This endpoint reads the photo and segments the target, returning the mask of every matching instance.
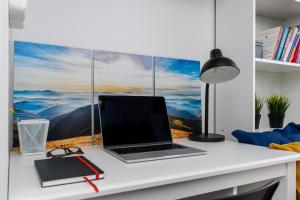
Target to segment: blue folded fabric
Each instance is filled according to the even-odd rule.
[[[240,130],[235,130],[237,131],[233,131],[232,134],[235,138],[237,138],[240,143],[243,143],[256,145],[261,146],[268,147],[270,143],[282,144],[286,144],[290,142],[292,142],[291,141],[284,137],[279,133],[273,132],[264,132],[260,133],[256,132],[248,132]]]
[[[294,133],[283,132],[279,133],[281,136],[291,141],[292,142],[300,142],[300,133]]]
[[[293,122],[291,122],[282,129],[274,129],[273,132],[289,133],[300,133],[300,124],[296,124]]]
[[[292,122],[290,123],[282,129],[275,129],[271,132],[276,132],[282,134],[280,135],[286,138],[292,142],[300,142],[300,125],[298,124],[296,124]]]
[[[274,129],[273,131],[259,132],[248,132],[240,130],[233,131],[232,134],[235,138],[237,138],[240,143],[244,143],[268,147],[270,143],[282,144],[286,144],[290,142],[300,142],[300,124],[296,124],[292,122],[293,123],[290,123],[282,129]]]

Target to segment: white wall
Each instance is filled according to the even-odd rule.
[[[0,22],[0,82],[1,80],[0,87],[1,94],[0,97],[0,131],[1,129],[0,136],[0,152],[1,156],[0,169],[0,199],[3,200],[7,199],[8,181],[9,150],[8,143],[8,115],[9,115],[8,111],[9,97],[9,58],[8,43],[9,39],[8,6],[8,0],[0,0],[0,15],[1,13]]]
[[[29,0],[27,9],[25,22],[23,30],[14,30],[12,34],[14,40],[28,41],[55,44],[75,47],[143,54],[200,60],[202,65],[209,57],[209,52],[213,47],[214,17],[212,0],[132,0]],[[213,109],[210,109],[210,126],[212,129],[213,123]],[[202,95],[205,92],[202,87]]]
[[[298,17],[296,17],[292,18],[285,21],[285,25],[286,24],[290,26],[299,26],[300,24],[300,13]]]
[[[296,122],[294,123],[300,124],[300,108],[299,104],[300,100],[300,72],[296,72],[292,73],[289,73],[283,74],[283,94],[287,96],[289,99],[291,103],[291,104],[288,110],[287,111],[286,116],[285,123],[292,122]]]
[[[256,34],[257,34],[263,31],[276,27],[281,25],[282,21],[269,18],[257,15],[256,16]]]
[[[38,0],[29,0],[25,23],[23,30],[15,30],[12,37],[16,40],[22,40],[71,46],[76,47],[100,49],[152,55],[189,58],[204,61],[208,58],[210,50],[213,44],[213,13],[212,11],[213,1],[209,0],[200,1],[196,0],[189,0],[188,2],[184,0]]]
[[[279,20],[266,17],[258,15],[256,15],[256,34],[260,33],[262,31],[270,29],[284,24],[284,25],[293,26],[298,26],[300,25],[300,13],[299,16],[290,19],[284,20]]]
[[[270,95],[275,94],[284,95],[288,97],[291,103],[289,108],[286,113],[286,117],[284,122],[284,126],[290,122],[294,122],[300,125],[300,108],[299,104],[300,96],[300,72],[284,73],[256,72],[256,94],[264,97],[268,97]],[[269,127],[268,114],[269,113],[266,104],[262,111],[262,118],[260,124],[260,128],[264,129]]]
[[[254,129],[254,89],[254,50],[255,28],[255,4],[253,0],[218,0],[217,9],[217,47],[222,49],[224,56],[231,58],[236,62],[241,71],[239,76],[230,82],[224,83],[217,85],[217,129],[218,133],[226,134],[227,139],[234,139],[231,135],[231,131],[238,129],[246,130],[250,131]]]

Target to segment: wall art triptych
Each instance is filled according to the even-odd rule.
[[[98,95],[103,94],[162,96],[166,98],[167,109],[172,130],[173,137],[178,138],[185,137],[192,132],[201,132],[201,88],[199,79],[200,69],[200,61],[158,57],[96,50],[91,50],[17,41],[14,44],[14,71],[13,104],[15,112],[13,119],[13,146],[19,146],[16,121],[24,119],[46,119],[50,120],[47,144],[48,148],[71,146],[79,146],[91,144],[92,133],[93,127],[97,142],[101,142],[98,104]]]

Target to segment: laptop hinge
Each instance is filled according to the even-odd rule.
[[[158,145],[167,144],[173,144],[173,142],[171,141],[167,141],[165,142],[161,142],[145,143],[134,144],[126,145],[116,145],[108,146],[104,146],[105,149],[109,149],[122,148],[133,147],[148,146]]]

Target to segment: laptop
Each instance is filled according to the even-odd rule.
[[[104,149],[109,153],[119,159],[127,163],[133,163],[153,160],[200,155],[207,153],[202,150],[185,146],[179,144],[173,143],[171,133],[165,101],[164,97],[144,96],[116,96],[100,95],[99,100],[100,120],[103,144]]]

